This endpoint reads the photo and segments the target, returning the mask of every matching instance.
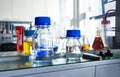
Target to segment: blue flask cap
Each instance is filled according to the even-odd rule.
[[[43,26],[49,27],[51,25],[51,21],[50,17],[45,16],[41,16],[39,17],[35,17],[35,25],[38,27],[45,27]]]
[[[79,30],[67,30],[66,38],[67,37],[73,37],[80,38],[81,36],[81,31]]]
[[[34,34],[35,30],[25,30],[25,36],[32,36]]]

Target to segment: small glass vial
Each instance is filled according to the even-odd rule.
[[[34,56],[35,54],[35,59],[41,62],[47,62],[47,63],[51,62],[52,58],[52,57],[57,50],[58,48],[55,44],[54,46],[53,40],[52,33],[51,35],[50,28],[51,22],[50,17],[44,16],[40,16],[42,17],[35,17],[35,24],[36,30],[33,36],[33,43],[34,47],[33,45],[34,49],[34,53],[35,51]]]
[[[22,55],[26,56],[30,56],[32,53],[32,35],[34,34],[35,30],[25,30],[24,34],[25,32],[25,39],[23,45],[23,54]]]
[[[24,26],[16,26],[16,30],[17,38],[17,48],[18,54],[22,54],[23,50],[23,43],[24,31]]]
[[[81,47],[80,42],[79,40],[81,36],[80,31],[81,30],[67,30],[67,34],[66,35],[67,39],[66,46],[66,56],[67,62],[72,61],[80,61],[80,58],[82,55]]]

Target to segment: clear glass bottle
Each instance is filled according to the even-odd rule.
[[[46,16],[42,17],[35,17],[35,26],[37,29],[34,34],[33,37],[34,42],[33,40],[34,44],[33,42],[34,47],[33,45],[34,49],[35,54],[34,52],[35,58],[35,59],[40,61],[41,62],[51,62],[52,58],[52,57],[56,51],[57,51],[58,47],[54,45],[53,40],[53,38],[49,28],[50,28],[51,22],[50,17],[44,17]]]
[[[67,62],[74,61],[80,61],[80,57],[82,56],[81,45],[79,40],[81,36],[80,34],[80,30],[67,30],[67,34],[66,35],[67,39],[66,46],[66,54]]]

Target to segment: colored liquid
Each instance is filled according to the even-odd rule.
[[[92,48],[95,50],[103,50],[104,49],[104,45],[101,37],[95,37],[94,42]]]
[[[32,48],[32,42],[28,42],[24,41],[23,46],[24,46],[23,49],[24,49],[23,52],[25,56],[29,56],[31,54]]]
[[[42,46],[42,47],[39,48],[41,49],[37,49],[35,53],[36,60],[38,60],[42,62],[51,62],[52,54],[55,54],[57,52],[58,48],[58,46],[54,46],[53,49],[54,50],[53,53],[51,47],[47,47],[47,48]]]
[[[55,53],[57,52],[58,48],[58,46],[54,46],[53,49],[54,51],[52,53],[52,51],[51,47],[47,47],[47,48],[42,46],[42,47],[39,48],[41,49],[37,49],[37,56],[49,56],[53,53]]]
[[[23,39],[22,34],[17,34],[17,49],[18,53],[20,53],[21,54],[23,50]]]
[[[17,50],[19,54],[21,54],[23,50],[23,45],[18,45],[17,43]]]
[[[82,47],[83,52],[84,51],[88,51],[90,47],[90,45],[88,44],[84,44]]]
[[[22,26],[16,26],[17,39],[17,50],[19,54],[21,54],[23,50],[23,35],[24,27]]]

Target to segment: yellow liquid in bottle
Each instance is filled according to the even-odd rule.
[[[23,49],[23,55],[28,56],[32,53],[31,52],[32,42],[26,42],[25,40],[23,44],[24,48],[23,46],[24,51]]]
[[[84,51],[88,51],[90,47],[90,45],[88,44],[84,44],[82,47],[83,52]]]

